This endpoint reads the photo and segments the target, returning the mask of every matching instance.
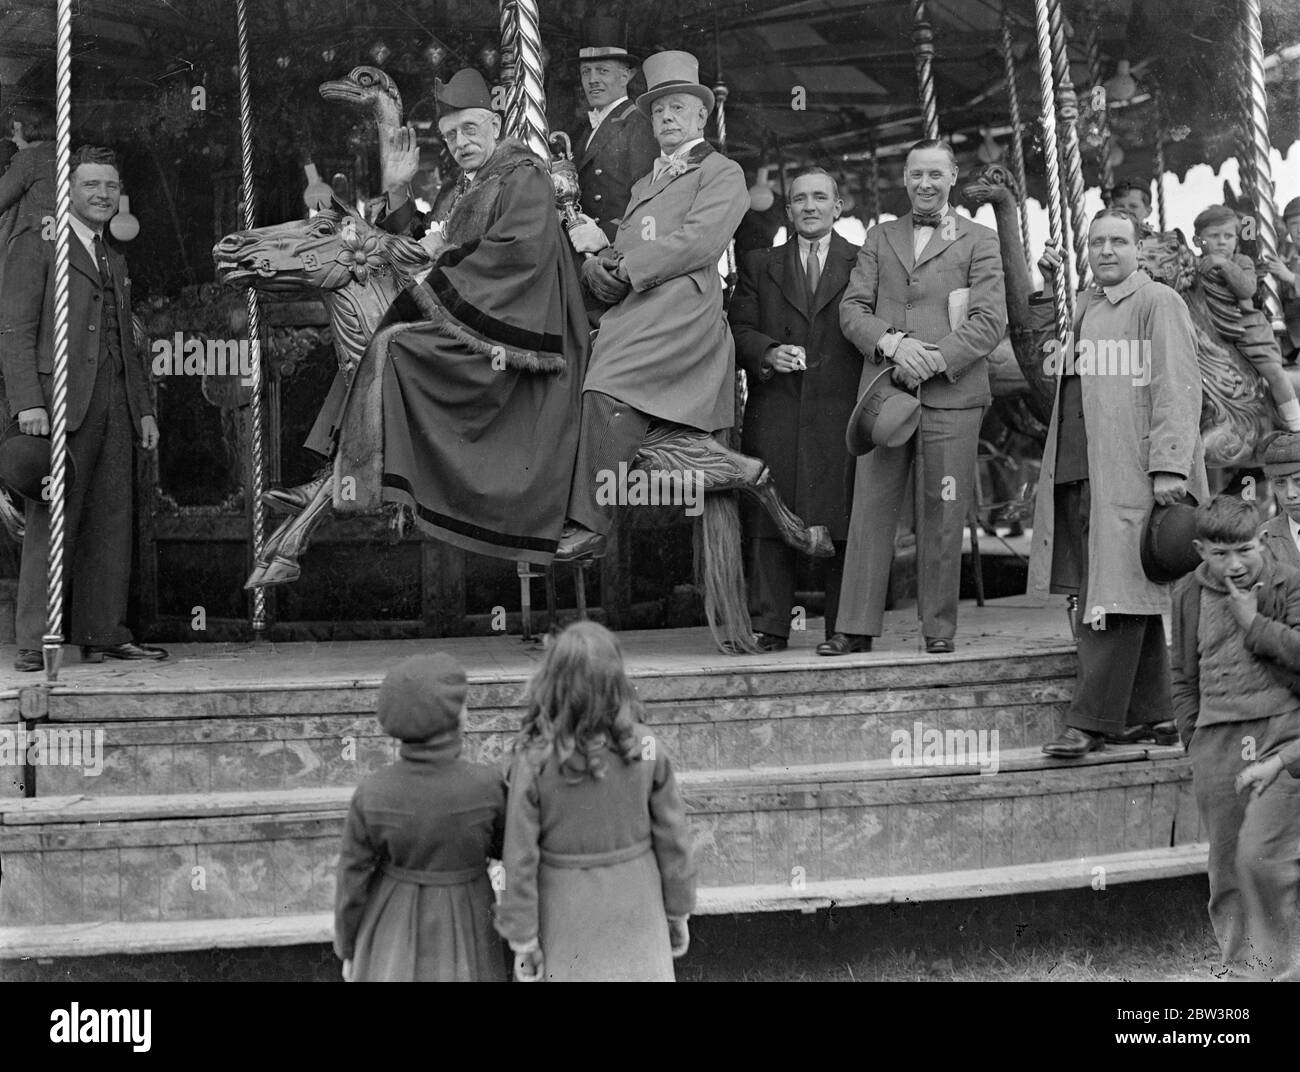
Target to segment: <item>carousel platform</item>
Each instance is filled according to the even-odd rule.
[[[1167,877],[1204,871],[1206,855],[1182,749],[1116,745],[1076,763],[1051,760],[1038,747],[1059,730],[1073,683],[1075,657],[1063,608],[1013,597],[965,607],[955,655],[919,653],[914,609],[891,612],[887,635],[873,653],[830,659],[814,655],[822,623],[814,619],[783,654],[737,657],[717,653],[705,629],[624,632],[620,637],[650,724],[675,761],[692,816],[701,876],[700,913],[812,910],[840,905],[977,897]],[[520,694],[541,653],[515,636],[439,640],[259,645],[174,645],[165,664],[66,664],[56,685],[6,671],[0,678],[0,739],[27,744],[27,752],[0,754],[0,958],[49,957],[329,942],[337,838],[352,789],[362,776],[394,758],[395,746],[372,719],[379,682],[387,668],[407,654],[439,648],[461,659],[471,679],[466,751],[488,762],[502,759],[521,717]],[[0,648],[0,664],[11,666],[13,649]]]

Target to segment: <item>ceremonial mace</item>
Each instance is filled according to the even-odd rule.
[[[570,139],[567,133],[558,131],[550,135],[549,143],[560,143],[560,152],[551,159],[551,179],[555,192],[555,202],[566,232],[580,222],[578,204],[581,194],[577,168],[573,158]],[[595,255],[587,251],[583,258],[590,259]]]

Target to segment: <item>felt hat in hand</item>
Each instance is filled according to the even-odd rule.
[[[698,82],[698,59],[688,52],[672,50],[656,53],[646,58],[643,65],[643,71],[648,87],[647,91],[637,97],[636,107],[648,116],[655,101],[664,96],[677,93],[688,93],[700,99],[708,111],[712,111],[715,101],[714,92]]]
[[[576,60],[580,63],[612,59],[621,61],[630,66],[637,66],[642,61],[625,47],[627,38],[626,25],[623,20],[614,17],[600,16],[582,20],[579,38],[579,52]]]
[[[1150,513],[1144,526],[1140,547],[1140,559],[1143,570],[1150,581],[1162,584],[1173,583],[1196,568],[1202,560],[1192,543],[1196,537],[1195,508],[1189,496],[1183,502],[1170,505],[1155,505]]]
[[[25,498],[37,502],[48,501],[46,478],[51,474],[51,440],[47,437],[21,434],[15,421],[0,442],[0,482]],[[71,454],[66,454],[65,485],[69,488],[75,483],[76,472],[75,464]]]
[[[493,107],[490,90],[481,73],[476,68],[464,68],[455,73],[447,83],[435,78],[434,93],[439,118],[449,113],[470,108],[479,108],[492,111]]]
[[[888,361],[883,368],[868,384],[861,394],[851,415],[846,430],[846,445],[849,452],[856,456],[864,455],[877,446],[896,447],[905,443],[916,431],[920,418],[920,404],[917,398],[893,383],[891,376],[895,366]]]

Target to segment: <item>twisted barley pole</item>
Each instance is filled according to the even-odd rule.
[[[1164,148],[1165,144],[1165,131],[1162,117],[1156,133],[1154,160],[1153,164],[1158,228],[1161,233],[1167,231],[1166,198],[1165,193],[1164,176],[1166,165]],[[1159,112],[1159,103],[1157,107]]]
[[[1085,188],[1077,128],[1078,104],[1070,73],[1069,49],[1063,20],[1061,0],[1048,0],[1048,13],[1053,61],[1056,74],[1056,108],[1060,123],[1061,148],[1065,173],[1063,195],[1069,205],[1077,274],[1080,287],[1088,286],[1090,271],[1087,254],[1088,223],[1085,206]]]
[[[1022,245],[1027,259],[1030,255],[1030,244],[1027,203],[1028,193],[1017,74],[1012,46],[1011,20],[1005,0],[1001,14],[1001,37],[1012,134],[1012,165],[1018,188],[1018,208]]]
[[[48,486],[50,517],[47,569],[47,621],[43,644],[47,681],[56,682],[61,662],[63,635],[64,557],[66,529],[66,474],[69,284],[71,88],[71,0],[58,0],[56,36],[56,203],[54,265],[54,337],[51,410],[51,472]]]
[[[506,129],[508,133],[518,138],[533,152],[549,163],[551,157],[548,138],[539,17],[536,0],[502,0],[503,53],[508,47],[514,49],[514,74],[512,86],[507,95]]]
[[[1042,140],[1047,182],[1047,204],[1051,244],[1062,252],[1061,268],[1055,281],[1054,296],[1057,337],[1061,358],[1069,352],[1073,325],[1073,291],[1069,262],[1064,250],[1063,213],[1053,88],[1053,65],[1047,8],[1048,0],[1035,0],[1036,37],[1039,65]]]
[[[251,369],[250,430],[250,486],[253,558],[261,558],[264,544],[264,507],[261,496],[264,490],[264,444],[263,375],[260,345],[260,303],[257,290],[251,287],[246,290],[248,313],[248,333]],[[239,78],[244,230],[252,230],[256,225],[256,198],[254,184],[251,79],[247,7],[247,0],[237,0],[238,74]],[[251,625],[255,639],[260,639],[267,626],[265,590],[259,587],[253,589]]]
[[[1243,17],[1238,24],[1236,38],[1236,75],[1239,85],[1243,87],[1238,96],[1238,110],[1236,128],[1236,146],[1241,194],[1252,201],[1256,199],[1257,184],[1254,166],[1255,157],[1253,148],[1251,95],[1249,91],[1250,50],[1247,20]]]
[[[1276,210],[1274,205],[1270,155],[1271,148],[1267,107],[1267,92],[1264,72],[1260,0],[1244,0],[1246,58],[1248,66],[1248,83],[1254,183],[1253,200],[1256,217],[1256,230],[1260,260],[1276,256],[1278,251]],[[1280,292],[1275,277],[1267,273],[1264,277],[1265,297],[1265,312],[1278,331],[1282,328]]]
[[[932,27],[927,17],[925,0],[912,0],[913,24],[912,38],[918,87],[918,96],[921,103],[923,135],[926,139],[938,139],[939,129],[933,73],[934,39]]]
[[[1112,138],[1109,122],[1109,105],[1102,77],[1099,21],[1094,18],[1090,23],[1087,41],[1087,57],[1093,97],[1093,108],[1098,116],[1099,150],[1100,156],[1099,177],[1103,192],[1107,199],[1114,183],[1113,166],[1111,162]]]

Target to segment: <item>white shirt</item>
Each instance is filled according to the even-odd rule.
[[[1288,522],[1289,528],[1293,541],[1296,545],[1298,550],[1300,550],[1300,523],[1288,516]]]
[[[802,237],[798,237],[800,262],[802,268],[806,276],[810,249],[815,249],[820,269],[824,270],[829,248],[829,233],[815,240],[810,240]]]
[[[69,216],[73,232],[79,238],[94,264],[98,267],[98,262],[94,246],[94,238],[98,233],[102,238],[102,229],[98,231],[93,230],[71,212]]]
[[[589,145],[600,124],[617,108],[629,99],[626,94],[617,100],[601,109],[588,112],[588,118],[591,128],[591,133],[584,145]]]
[[[695,146],[705,141],[704,137],[699,137],[683,144],[676,149],[668,158],[670,160],[683,159],[688,152]],[[661,150],[661,155],[656,160],[652,176],[652,184],[658,180],[665,166],[665,157]]]

